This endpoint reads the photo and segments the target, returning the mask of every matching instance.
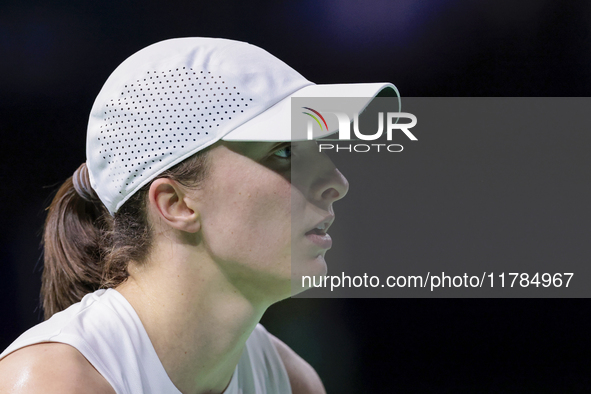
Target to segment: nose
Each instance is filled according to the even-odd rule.
[[[349,189],[349,183],[343,174],[333,165],[331,170],[327,172],[323,178],[319,180],[318,186],[317,197],[320,200],[324,202],[332,203],[344,197],[347,193]]]
[[[291,174],[292,185],[306,195],[308,200],[313,202],[324,209],[329,209],[332,203],[344,197],[347,193],[349,189],[349,184],[347,180],[330,159],[324,152],[319,152],[316,142],[312,141],[308,142],[300,142],[292,145],[296,153],[292,161]]]
[[[314,170],[315,178],[312,183],[312,197],[322,205],[329,205],[345,196],[349,189],[349,183],[343,174],[338,170],[334,164],[326,154],[322,153],[323,154],[317,154],[314,163]]]

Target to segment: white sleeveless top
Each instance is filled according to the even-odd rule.
[[[81,352],[85,357],[111,385],[117,394],[181,394],[169,378],[136,312],[126,299],[114,289],[105,289],[86,295],[81,301],[54,315],[48,320],[28,330],[13,342],[0,356],[0,360],[14,351],[26,346],[43,342],[58,342],[71,345]],[[224,394],[291,394],[291,388],[286,370],[264,327],[258,324],[248,339],[242,355]]]

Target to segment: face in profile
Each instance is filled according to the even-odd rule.
[[[327,269],[325,255],[332,243],[327,231],[334,220],[333,203],[346,195],[349,184],[326,155],[318,152],[317,144],[312,141],[289,143],[253,142],[222,142],[210,150],[210,168],[207,179],[199,191],[203,244],[216,262],[237,285],[246,287],[248,291],[265,293],[284,298],[292,294],[291,281],[297,282],[302,275],[324,275]],[[294,289],[298,292],[305,289]]]

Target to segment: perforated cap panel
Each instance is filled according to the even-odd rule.
[[[186,147],[204,146],[211,140],[210,131],[219,128],[221,123],[244,111],[253,99],[241,97],[235,86],[227,86],[221,75],[212,75],[210,71],[197,71],[184,68],[161,71],[147,71],[145,77],[125,86],[119,97],[110,101],[105,107],[103,124],[99,126],[100,132],[96,142],[100,147],[99,151],[110,170],[107,176],[112,184],[119,185],[124,182],[127,187],[141,181],[146,173],[168,156],[184,151]]]
[[[228,40],[201,38],[184,38],[160,42],[144,49],[133,55],[118,67],[105,83],[94,104],[89,121],[87,141],[87,160],[92,186],[112,214],[134,193],[160,173],[219,140],[238,126],[250,120],[292,93],[311,83],[294,70],[262,49],[245,43]]]

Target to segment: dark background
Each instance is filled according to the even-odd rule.
[[[418,1],[355,0],[277,1],[160,2],[110,1],[93,2],[3,1],[0,7],[0,124],[2,147],[0,180],[2,185],[0,288],[0,346],[2,350],[23,331],[40,320],[39,300],[40,254],[40,231],[50,193],[85,160],[85,127],[92,102],[109,73],[130,54],[153,42],[180,36],[211,36],[242,40],[263,47],[316,83],[392,81],[404,96],[589,96],[591,92],[591,3],[587,1],[490,1],[448,0]],[[591,326],[587,299],[289,299],[270,308],[262,323],[316,367],[330,393],[447,392],[591,392],[589,334]]]

